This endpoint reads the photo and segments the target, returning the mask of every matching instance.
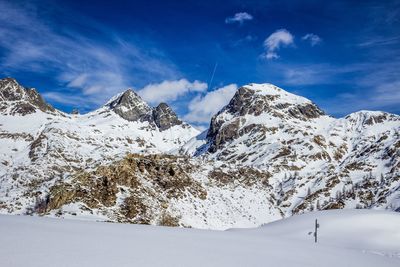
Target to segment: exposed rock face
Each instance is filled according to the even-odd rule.
[[[29,97],[30,101],[29,102],[40,109],[40,110],[44,112],[49,111],[54,112],[55,110],[52,106],[45,102],[41,95],[33,88],[29,89],[27,89],[27,93]]]
[[[232,115],[239,116],[251,115],[258,116],[264,113],[271,113],[280,116],[293,117],[305,120],[312,118],[317,118],[325,113],[310,101],[304,98],[290,94],[287,92],[275,86],[267,84],[256,86],[250,83],[250,85],[239,88],[227,106],[219,112],[219,114],[225,112]]]
[[[5,78],[0,80],[0,91],[1,95],[0,96],[2,101],[12,101],[23,100],[26,95],[25,90],[24,88],[17,83],[15,79],[9,78]]]
[[[152,114],[152,110],[150,106],[140,98],[140,96],[130,89],[126,91],[118,97],[107,104],[113,111],[123,118],[129,121],[144,121],[153,122]]]
[[[178,118],[175,112],[165,103],[160,103],[157,107],[153,109],[153,118],[155,123],[161,131],[168,129],[176,125],[181,125],[182,121],[178,119]]]
[[[150,107],[147,103],[142,100],[139,95],[130,89],[129,89],[123,93],[115,99],[111,100],[106,105],[110,107],[114,112],[123,118],[129,121],[134,121],[149,122],[151,126],[155,126],[161,131],[166,130],[174,126],[183,124],[181,120],[180,121],[175,112],[165,103],[161,103],[155,108]]]
[[[289,93],[272,85],[250,84],[239,89],[228,105],[212,118],[207,136],[201,140],[193,140],[181,148],[182,153],[235,166],[235,172],[242,166],[264,170],[268,170],[271,176],[269,183],[273,188],[276,204],[286,216],[316,209],[345,208],[386,208],[394,210],[398,209],[400,193],[400,116],[383,112],[369,111],[356,112],[340,119],[336,119],[328,116],[309,100]]]
[[[117,221],[146,224],[179,225],[179,219],[170,215],[168,208],[171,201],[178,200],[188,196],[195,199],[203,200],[207,197],[207,193],[201,184],[190,176],[196,167],[185,158],[161,155],[153,155],[145,156],[134,154],[130,154],[123,160],[108,166],[102,166],[91,172],[78,173],[72,180],[59,183],[51,187],[48,196],[44,199],[45,207],[41,206],[40,213],[47,213],[73,202],[80,202],[84,204],[86,209],[101,209],[111,217],[115,216]],[[118,204],[117,200],[119,195],[123,196]]]
[[[323,116],[324,112],[313,103],[307,99],[290,94],[275,86],[269,84],[258,86],[251,85],[239,88],[227,106],[226,106],[217,114],[211,120],[210,126],[207,137],[210,141],[209,151],[213,153],[219,149],[223,145],[249,132],[255,125],[249,126],[243,131],[238,131],[246,122],[246,116],[259,116],[265,114],[280,118],[284,120],[293,118],[305,121]]]
[[[24,115],[34,113],[38,109],[44,112],[55,112],[55,109],[51,105],[47,104],[36,90],[32,88],[31,89],[27,89],[18,84],[17,80],[10,78],[0,79],[0,99],[3,103],[1,105],[0,110],[6,110],[8,106],[10,114],[17,114]],[[11,101],[11,105],[9,104]]]

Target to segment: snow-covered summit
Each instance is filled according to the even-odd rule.
[[[242,86],[255,92],[256,94],[261,95],[265,95],[276,96],[279,102],[283,102],[295,104],[295,103],[300,104],[310,103],[312,102],[308,99],[291,93],[275,85],[268,83],[259,84],[255,83],[251,83],[247,85]]]
[[[294,118],[304,120],[318,117],[325,114],[324,112],[308,99],[288,92],[278,87],[271,84],[250,84],[239,88],[228,104],[213,117],[229,117],[229,115],[234,117],[247,115],[258,116],[266,114],[276,117],[288,119]]]
[[[113,97],[106,103],[104,107],[108,108],[117,114],[121,117],[129,121],[135,121],[146,122],[162,131],[166,130],[172,127],[177,125],[181,125],[187,128],[191,127],[191,126],[181,121],[176,114],[168,104],[162,103],[155,107],[151,107],[135,92],[131,89],[129,89]]]
[[[228,104],[215,115],[212,117],[209,130],[207,136],[210,152],[216,152],[223,144],[228,143],[237,138],[252,131],[257,131],[258,126],[262,125],[266,127],[279,127],[279,125],[286,122],[303,124],[321,117],[326,117],[323,111],[308,99],[289,93],[271,84],[251,84],[239,88]]]
[[[114,100],[109,101],[107,105],[112,110],[123,118],[129,121],[147,121],[151,120],[151,114],[152,110],[150,106],[146,102],[141,99],[139,95],[132,90],[129,89],[124,92],[113,98]]]
[[[328,116],[310,100],[287,92],[270,84],[250,84],[239,89],[227,105],[212,118],[206,138],[197,137],[192,139],[180,149],[181,153],[218,162],[222,165],[254,167],[267,171],[270,176],[269,183],[277,193],[274,198],[278,200],[277,204],[285,214],[297,213],[315,209],[315,206],[328,208],[363,207],[382,207],[396,210],[400,208],[400,134],[400,116],[378,111],[360,111],[338,119]],[[360,188],[359,193],[352,193],[358,190],[353,188]]]
[[[51,105],[47,104],[38,92],[33,88],[25,88],[18,83],[15,79],[11,78],[0,79],[0,113],[5,114],[9,114],[24,115],[33,113],[39,110],[43,112],[47,112],[54,113],[55,109]]]
[[[27,94],[26,93],[24,88],[18,84],[16,80],[12,78],[5,78],[0,80],[0,94],[1,92],[0,99],[3,101],[10,101],[21,100],[25,98]]]

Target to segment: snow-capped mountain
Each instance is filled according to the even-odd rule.
[[[84,115],[71,115],[56,110],[44,102],[37,93],[21,87],[13,79],[3,79],[1,83],[0,147],[0,213],[34,213],[68,217],[83,217],[89,219],[221,229],[254,226],[314,209],[353,208],[400,209],[400,116],[383,112],[361,111],[339,119],[330,117],[308,99],[292,94],[270,84],[249,84],[239,89],[229,103],[212,118],[209,129],[201,135],[191,126],[181,121],[168,105],[162,103],[153,109],[132,90],[128,90],[114,97],[99,109]],[[19,106],[29,106],[29,112],[19,112]]]
[[[400,209],[400,116],[378,111],[360,111],[339,119],[328,116],[308,99],[289,93],[271,84],[250,84],[239,89],[227,106],[212,118],[210,127],[205,138],[194,138],[181,148],[181,152],[217,161],[233,164],[237,166],[251,166],[268,172],[271,176],[269,180],[275,191],[278,205],[286,215],[316,208],[359,208],[367,208],[376,207],[394,209]]]
[[[90,113],[83,115],[73,115],[64,113],[53,108],[42,99],[35,89],[26,89],[21,86],[13,79],[6,79],[0,80],[0,148],[0,203],[8,202],[7,209],[10,213],[16,210],[25,210],[27,205],[21,197],[27,184],[37,183],[46,187],[76,171],[89,169],[101,164],[106,164],[124,157],[126,153],[163,153],[179,147],[192,137],[198,134],[198,131],[188,124],[180,121],[170,107],[163,103],[152,109],[130,89],[115,97],[102,107]],[[22,190],[15,190],[18,186]],[[18,197],[22,201],[15,201]]]
[[[51,106],[47,104],[36,90],[32,88],[27,89],[18,84],[15,79],[10,78],[0,79],[0,114],[5,115],[22,115],[22,116],[40,111],[47,113],[55,114],[55,109]]]

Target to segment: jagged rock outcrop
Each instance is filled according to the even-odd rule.
[[[304,121],[317,118],[326,114],[310,101],[302,97],[291,94],[273,85],[269,84],[255,85],[257,84],[248,84],[250,85],[239,88],[227,106],[226,106],[211,119],[210,127],[206,136],[210,142],[209,151],[213,153],[217,151],[223,145],[247,133],[257,127],[257,124],[246,125],[246,120],[246,116],[256,117],[267,114],[271,116],[284,120],[297,119]],[[245,129],[240,131],[241,125],[245,125]]]
[[[175,112],[165,103],[160,103],[157,107],[153,109],[153,117],[154,121],[158,128],[162,131],[170,128],[176,125],[182,125],[182,121],[178,119],[178,118]]]
[[[8,113],[12,114],[16,114],[23,115],[34,113],[38,109],[44,112],[55,112],[55,109],[50,105],[46,103],[38,92],[33,88],[25,88],[18,84],[16,80],[12,78],[5,78],[0,80],[0,111],[4,113],[8,111]]]
[[[139,95],[130,89],[116,97],[109,101],[106,105],[117,114],[123,118],[129,121],[136,121],[147,122],[151,125],[155,126],[161,131],[167,130],[174,126],[178,125],[187,126],[187,124],[185,124],[179,119],[174,111],[165,103],[161,103],[155,108],[150,107],[147,103],[142,100]]]
[[[123,118],[129,121],[144,121],[153,122],[152,112],[152,108],[145,102],[141,99],[139,95],[132,90],[128,89],[120,95],[106,104],[117,114]]]
[[[0,91],[1,95],[0,96],[2,101],[12,101],[23,100],[26,95],[25,90],[24,88],[17,83],[15,79],[9,78],[5,78],[0,80]]]
[[[31,212],[47,215],[51,214],[57,216],[76,216],[76,205],[86,213],[95,214],[101,213],[112,221],[173,226],[188,226],[205,227],[209,225],[214,227],[218,224],[220,229],[224,229],[232,223],[227,221],[225,208],[221,210],[221,204],[227,200],[218,188],[226,188],[225,191],[229,192],[253,189],[257,191],[263,188],[270,191],[269,180],[270,176],[268,172],[244,168],[235,171],[221,166],[211,171],[204,167],[203,163],[185,157],[159,154],[149,155],[129,154],[124,159],[108,165],[101,166],[92,171],[83,171],[76,174],[51,186],[47,193],[33,191],[33,195],[38,196]],[[232,203],[226,202],[227,207],[232,208],[235,214],[231,221],[240,221],[245,218],[254,216],[248,210],[248,203]],[[274,201],[273,197],[258,199],[258,194],[250,197],[251,201],[265,203],[267,207],[260,213],[269,214],[273,217],[280,216],[279,210],[272,208]],[[198,179],[198,175],[203,176],[202,180]],[[204,184],[204,178],[209,182]],[[241,196],[245,199],[250,196]]]
[[[108,166],[102,166],[91,172],[84,172],[76,174],[72,179],[58,183],[51,187],[47,196],[37,202],[45,204],[35,205],[40,208],[39,212],[43,214],[51,212],[71,203],[81,202],[87,210],[100,209],[111,217],[115,217],[120,222],[143,223],[147,224],[152,223],[156,224],[160,221],[165,221],[167,213],[171,217],[169,207],[173,201],[189,197],[200,201],[206,199],[207,193],[202,184],[191,177],[191,173],[198,168],[186,158],[164,155],[150,155],[146,156],[135,154],[130,154],[120,161]],[[180,224],[177,216],[175,220],[176,226]],[[159,224],[165,225],[166,221]]]

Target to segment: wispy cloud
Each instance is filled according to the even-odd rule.
[[[291,85],[314,85],[321,84],[319,85],[341,83],[344,79],[340,77],[350,73],[353,74],[357,74],[361,72],[366,70],[367,67],[366,64],[353,64],[344,66],[340,66],[324,63],[320,63],[318,64],[301,64],[279,65],[275,66],[276,70],[282,74],[284,84]]]
[[[241,12],[234,14],[234,16],[226,18],[225,21],[226,24],[239,23],[241,25],[246,21],[252,20],[253,18],[254,17],[250,14],[246,12]]]
[[[317,35],[313,33],[309,33],[305,35],[302,38],[302,40],[307,41],[312,45],[310,46],[314,46],[320,44],[322,41],[322,39]]]
[[[375,37],[363,42],[359,43],[358,46],[361,47],[367,47],[380,46],[396,44],[400,43],[400,36],[396,36],[394,37]]]
[[[285,86],[294,86],[306,90],[306,86],[313,86],[310,88],[330,88],[335,87],[333,93],[338,92],[334,97],[320,99],[320,104],[326,109],[329,114],[338,115],[342,116],[348,113],[363,109],[382,110],[386,110],[395,112],[399,112],[400,94],[400,80],[397,69],[400,69],[400,64],[397,60],[389,63],[385,62],[376,62],[356,63],[344,65],[330,64],[314,64],[290,65],[284,64],[275,66],[276,71],[282,74],[282,79],[281,83]]]
[[[330,114],[343,116],[343,115],[360,110],[383,110],[395,112],[399,112],[400,94],[400,80],[379,85],[375,87],[366,88],[348,93],[339,94],[334,98],[330,100],[324,100],[322,103]]]
[[[268,37],[264,42],[264,46],[266,51],[263,55],[265,58],[270,59],[276,59],[280,57],[277,53],[277,52],[281,47],[286,46],[287,46],[294,43],[294,37],[290,32],[285,29],[281,29],[277,30]]]
[[[106,27],[102,27],[93,23],[90,30],[96,34],[96,38],[90,38],[70,29],[54,31],[51,21],[47,21],[36,13],[35,9],[25,8],[1,1],[0,6],[0,45],[5,53],[0,60],[0,67],[8,72],[29,71],[39,73],[48,73],[55,78],[57,83],[69,89],[74,94],[68,93],[68,90],[57,94],[65,93],[65,97],[76,101],[76,94],[85,95],[87,103],[101,104],[111,96],[133,85],[153,81],[155,76],[160,80],[175,78],[179,76],[179,72],[174,64],[160,51],[146,43],[145,48],[139,44],[146,40],[137,41],[134,37],[118,34]],[[56,102],[65,102],[65,99],[53,97],[52,100]]]
[[[199,81],[190,82],[184,78],[179,80],[175,80],[171,81],[167,80],[160,83],[154,84],[150,84],[146,86],[138,91],[139,95],[146,101],[152,104],[157,104],[161,102],[174,101],[179,97],[184,95],[190,92],[203,92],[207,90],[207,83]]]
[[[97,102],[96,100],[92,98],[88,99],[86,96],[78,95],[71,93],[64,93],[53,91],[52,92],[48,92],[42,93],[43,97],[47,100],[66,105],[76,108],[78,108],[80,112],[90,110]]]
[[[228,103],[235,93],[238,87],[235,83],[228,85],[206,93],[206,94],[195,97],[189,104],[188,109],[188,113],[183,118],[188,121],[197,125],[205,124],[210,122],[211,117],[219,111],[223,107]]]

